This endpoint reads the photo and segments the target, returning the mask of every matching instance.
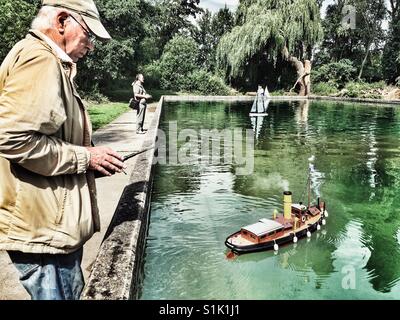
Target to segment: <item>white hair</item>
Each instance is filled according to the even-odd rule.
[[[55,19],[57,15],[60,11],[64,11],[70,14],[72,13],[68,10],[63,8],[59,8],[51,6],[43,6],[40,10],[37,15],[32,22],[31,27],[31,29],[40,30],[44,30],[42,31],[48,30],[54,28],[55,20]]]

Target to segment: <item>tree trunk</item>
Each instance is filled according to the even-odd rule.
[[[307,96],[311,94],[311,61],[309,60],[305,60],[304,65],[304,71],[306,75],[304,78],[304,83],[306,90],[305,95]]]
[[[358,80],[361,81],[362,76],[365,65],[366,64],[370,49],[371,45],[371,43],[368,43],[367,47],[366,48],[366,53],[361,65],[360,72],[358,76]]]
[[[298,77],[298,79],[295,84],[293,88],[294,89],[298,83],[300,87],[299,97],[300,96],[306,96],[310,94],[311,82],[310,77],[311,67],[311,63],[309,60],[305,60],[304,64],[299,60],[295,57],[290,55],[286,46],[285,46],[282,52],[284,58],[288,61],[295,67]]]

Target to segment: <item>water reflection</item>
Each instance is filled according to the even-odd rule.
[[[236,128],[253,129],[257,138],[255,147],[254,174],[245,176],[234,176],[232,168],[223,165],[197,166],[160,166],[156,172],[145,271],[143,298],[167,298],[276,299],[297,298],[317,299],[400,298],[400,176],[400,126],[399,111],[394,108],[318,102],[298,101],[294,102],[274,102],[270,104],[267,115],[258,125],[250,120],[248,107],[244,104],[192,104],[168,105],[163,114],[162,126],[167,126],[169,121],[178,121],[178,129],[217,129]],[[326,227],[312,236],[311,240],[300,240],[298,244],[281,248],[278,253],[264,252],[240,256],[230,261],[225,258],[226,249],[223,244],[225,237],[244,225],[272,215],[273,208],[282,211],[282,191],[291,189],[296,201],[307,201],[305,188],[309,171],[311,176],[312,202],[320,195],[326,202],[330,215]],[[355,289],[347,288],[344,280],[349,271],[354,272]]]

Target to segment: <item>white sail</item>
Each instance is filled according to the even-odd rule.
[[[266,85],[264,92],[264,96],[266,97],[270,97],[270,94],[268,89]]]
[[[258,101],[257,97],[256,97],[253,103],[250,113],[257,113],[257,99]]]

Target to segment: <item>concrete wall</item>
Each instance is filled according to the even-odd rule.
[[[88,280],[80,299],[109,299],[116,300],[137,299],[142,263],[145,246],[149,215],[149,208],[152,186],[152,167],[154,156],[154,144],[156,139],[163,99],[161,98],[140,150],[147,150],[134,158],[134,169],[120,199],[113,217],[105,235]]]

